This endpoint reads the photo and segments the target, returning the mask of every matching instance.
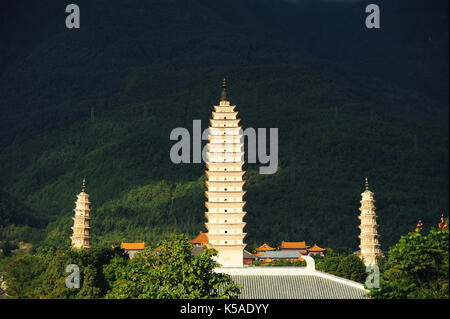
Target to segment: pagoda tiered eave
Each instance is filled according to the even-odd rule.
[[[224,209],[235,208],[243,209],[246,204],[245,200],[241,202],[205,202],[205,205],[208,209],[213,208],[217,209],[224,208]]]
[[[246,212],[205,212],[205,217],[208,219],[230,220],[241,219],[246,215]]]
[[[221,113],[230,113],[235,112],[234,110],[236,106],[237,105],[214,105],[214,112]]]
[[[237,228],[241,228],[242,229],[245,227],[246,223],[244,222],[233,222],[227,223],[219,222],[216,222],[212,223],[206,223],[205,225],[208,230],[232,230]],[[225,235],[238,235],[245,234],[241,232],[239,233],[228,233]],[[212,233],[211,233],[211,235],[217,235]]]
[[[209,178],[232,178],[234,179],[238,178],[242,179],[245,173],[245,171],[206,171],[206,177]],[[226,181],[232,181],[234,180],[230,179]],[[210,182],[212,181],[214,180],[210,180]]]
[[[242,169],[242,168],[245,163],[246,162],[240,161],[242,162],[206,162],[206,166],[209,170],[213,169],[214,170],[223,169],[233,168],[237,168]]]
[[[242,131],[242,127],[238,126],[236,127],[209,127],[208,129],[209,135],[216,136],[222,136],[226,135],[233,136],[239,136],[240,138]]]
[[[237,118],[238,112],[228,111],[226,112],[212,112],[212,117],[213,119],[222,120],[229,120],[227,119],[236,120]]]
[[[208,199],[213,198],[219,197],[220,198],[229,198],[227,197],[236,198],[241,198],[241,200],[246,193],[246,191],[206,191],[205,194]]]
[[[212,233],[208,232],[206,234],[208,238],[208,242],[211,243],[212,241],[219,240],[238,240],[240,241],[244,239],[247,234],[245,233]]]
[[[239,127],[240,119],[210,119],[210,126],[216,128],[230,128],[228,127],[234,128]]]
[[[205,181],[205,184],[207,188],[212,187],[224,187],[228,186],[233,187],[243,187],[246,182],[244,181]]]

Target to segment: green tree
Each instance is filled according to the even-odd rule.
[[[118,260],[113,260],[113,262],[105,267],[108,279],[112,284],[112,289],[105,298],[118,298],[123,299],[136,298],[178,299],[189,298],[236,298],[240,291],[239,287],[233,283],[228,275],[216,273],[212,270],[219,265],[212,258],[218,253],[214,250],[206,249],[202,254],[194,256],[190,252],[192,246],[184,235],[177,235],[171,241],[162,241],[157,250],[147,249],[143,252],[136,254],[134,258],[125,264]]]
[[[323,257],[317,257],[315,258],[316,262],[316,269],[324,272],[336,275],[340,263],[341,257],[337,256],[327,256],[327,255]]]
[[[352,253],[349,254],[345,253],[336,253],[330,249],[328,253],[324,256],[313,256],[316,262],[316,269],[321,271],[345,278],[351,280],[363,283],[367,275],[365,271],[365,267],[362,261],[359,257]]]
[[[83,279],[82,286],[78,294],[77,293],[77,298],[84,299],[96,299],[101,297],[101,292],[100,288],[96,287],[96,280],[97,272],[95,268],[91,265],[90,265],[86,267],[85,268],[83,272]]]
[[[40,298],[40,289],[42,282],[42,278],[41,276],[44,272],[47,266],[39,257],[35,256],[26,255],[13,260],[4,267],[4,280],[6,284],[6,292],[9,297],[14,299],[25,298]]]
[[[431,228],[428,235],[424,235],[418,230],[401,237],[398,243],[389,250],[388,258],[380,277],[380,288],[376,289],[371,289],[369,295],[373,298],[381,299],[402,298],[449,298],[449,234],[448,229],[439,229]]]
[[[5,257],[7,257],[11,256],[12,252],[12,250],[18,249],[19,247],[17,244],[17,243],[10,241],[6,241],[0,244],[0,249]]]
[[[39,259],[48,265],[45,271],[42,275],[42,281],[40,289],[40,298],[61,299],[66,299],[71,295],[65,284],[65,278],[67,275],[65,272],[65,253],[62,249],[54,250],[50,249],[50,250],[44,252],[39,255]]]
[[[280,259],[276,261],[271,263],[270,266],[281,267],[290,266],[292,265],[291,262],[285,259]]]
[[[292,266],[301,267],[306,267],[306,265],[307,265],[305,260],[297,260],[292,263],[291,264]]]
[[[336,275],[343,277],[347,279],[359,282],[364,282],[367,275],[365,271],[365,267],[364,264],[360,258],[354,254],[350,254],[343,258],[342,258],[337,269]]]
[[[11,261],[5,266],[3,270],[7,288],[7,294],[12,298],[50,298],[54,299],[93,298],[100,298],[104,296],[110,288],[108,280],[103,272],[104,266],[108,264],[113,260],[121,260],[125,263],[127,256],[122,249],[99,248],[95,248],[88,250],[56,249],[50,248],[40,248],[35,255],[26,255],[15,259]],[[81,289],[66,287],[66,278],[68,275],[65,268],[70,264],[74,264],[79,267],[81,277]]]
[[[260,266],[264,263],[260,260],[255,260],[252,265],[255,266]]]

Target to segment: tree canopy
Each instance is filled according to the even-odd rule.
[[[157,249],[148,248],[143,252],[137,253],[133,259],[129,259],[127,254],[120,248],[96,248],[88,250],[82,250],[43,248],[38,250],[37,254],[20,256],[9,263],[3,269],[6,286],[6,292],[9,298],[43,298],[76,299],[116,298],[125,299],[153,298],[162,299],[201,298],[235,298],[239,295],[240,289],[231,279],[228,275],[217,273],[212,270],[219,265],[213,259],[218,253],[213,250],[207,249],[200,255],[191,255],[192,246],[184,235],[179,235],[170,240],[161,242]],[[68,275],[66,267],[72,264],[78,266],[80,273],[80,288],[66,288],[66,279]]]
[[[143,252],[137,253],[132,260],[125,263],[120,260],[116,260],[104,268],[112,287],[106,298],[119,298],[123,299],[136,298],[179,299],[222,298],[236,298],[240,293],[239,287],[234,284],[228,275],[216,273],[212,270],[219,265],[212,258],[218,254],[215,250],[207,249],[199,255],[191,255],[192,246],[185,236],[177,236],[171,241],[164,241],[155,249],[148,248]]]
[[[360,258],[356,255],[352,253],[348,254],[344,253],[335,253],[332,249],[328,249],[327,253],[323,256],[314,256],[316,263],[316,268],[317,270],[332,274],[344,278],[362,283],[364,282],[367,276],[366,272],[366,268],[364,264]]]
[[[371,289],[370,296],[377,299],[386,298],[449,298],[449,234],[448,227],[443,229],[433,228],[425,235],[418,229],[403,236],[396,245],[389,250],[388,257],[381,270],[380,283],[380,288],[375,289]]]

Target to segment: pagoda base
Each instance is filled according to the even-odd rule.
[[[243,267],[243,251],[246,245],[242,244],[243,245],[208,245],[208,248],[212,248],[218,251],[218,255],[216,256],[215,261],[220,264],[220,267],[228,268],[229,267]]]

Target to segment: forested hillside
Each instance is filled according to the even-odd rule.
[[[84,176],[92,203],[92,232],[94,245],[143,240],[153,243],[177,231],[192,236],[204,229],[204,164],[173,164],[169,159],[171,130],[177,127],[191,128],[193,119],[201,119],[203,128],[207,128],[213,105],[219,102],[221,78],[228,77],[230,101],[236,105],[243,127],[279,128],[279,171],[273,175],[259,175],[257,165],[247,165],[247,244],[266,243],[277,245],[281,240],[301,241],[339,249],[357,250],[360,197],[366,175],[375,194],[382,248],[386,250],[421,219],[427,227],[436,225],[443,211],[447,216],[449,207],[448,160],[448,1],[378,1],[383,9],[382,30],[369,30],[364,27],[364,3],[357,2],[329,4],[318,1],[246,0],[165,0],[116,2],[98,0],[77,2],[81,10],[81,29],[68,31],[65,26],[65,4],[58,1],[16,1],[0,9],[0,81],[1,133],[0,137],[1,215],[0,239],[29,240],[17,226],[24,224],[44,234],[33,239],[47,245],[69,244],[74,204]]]

